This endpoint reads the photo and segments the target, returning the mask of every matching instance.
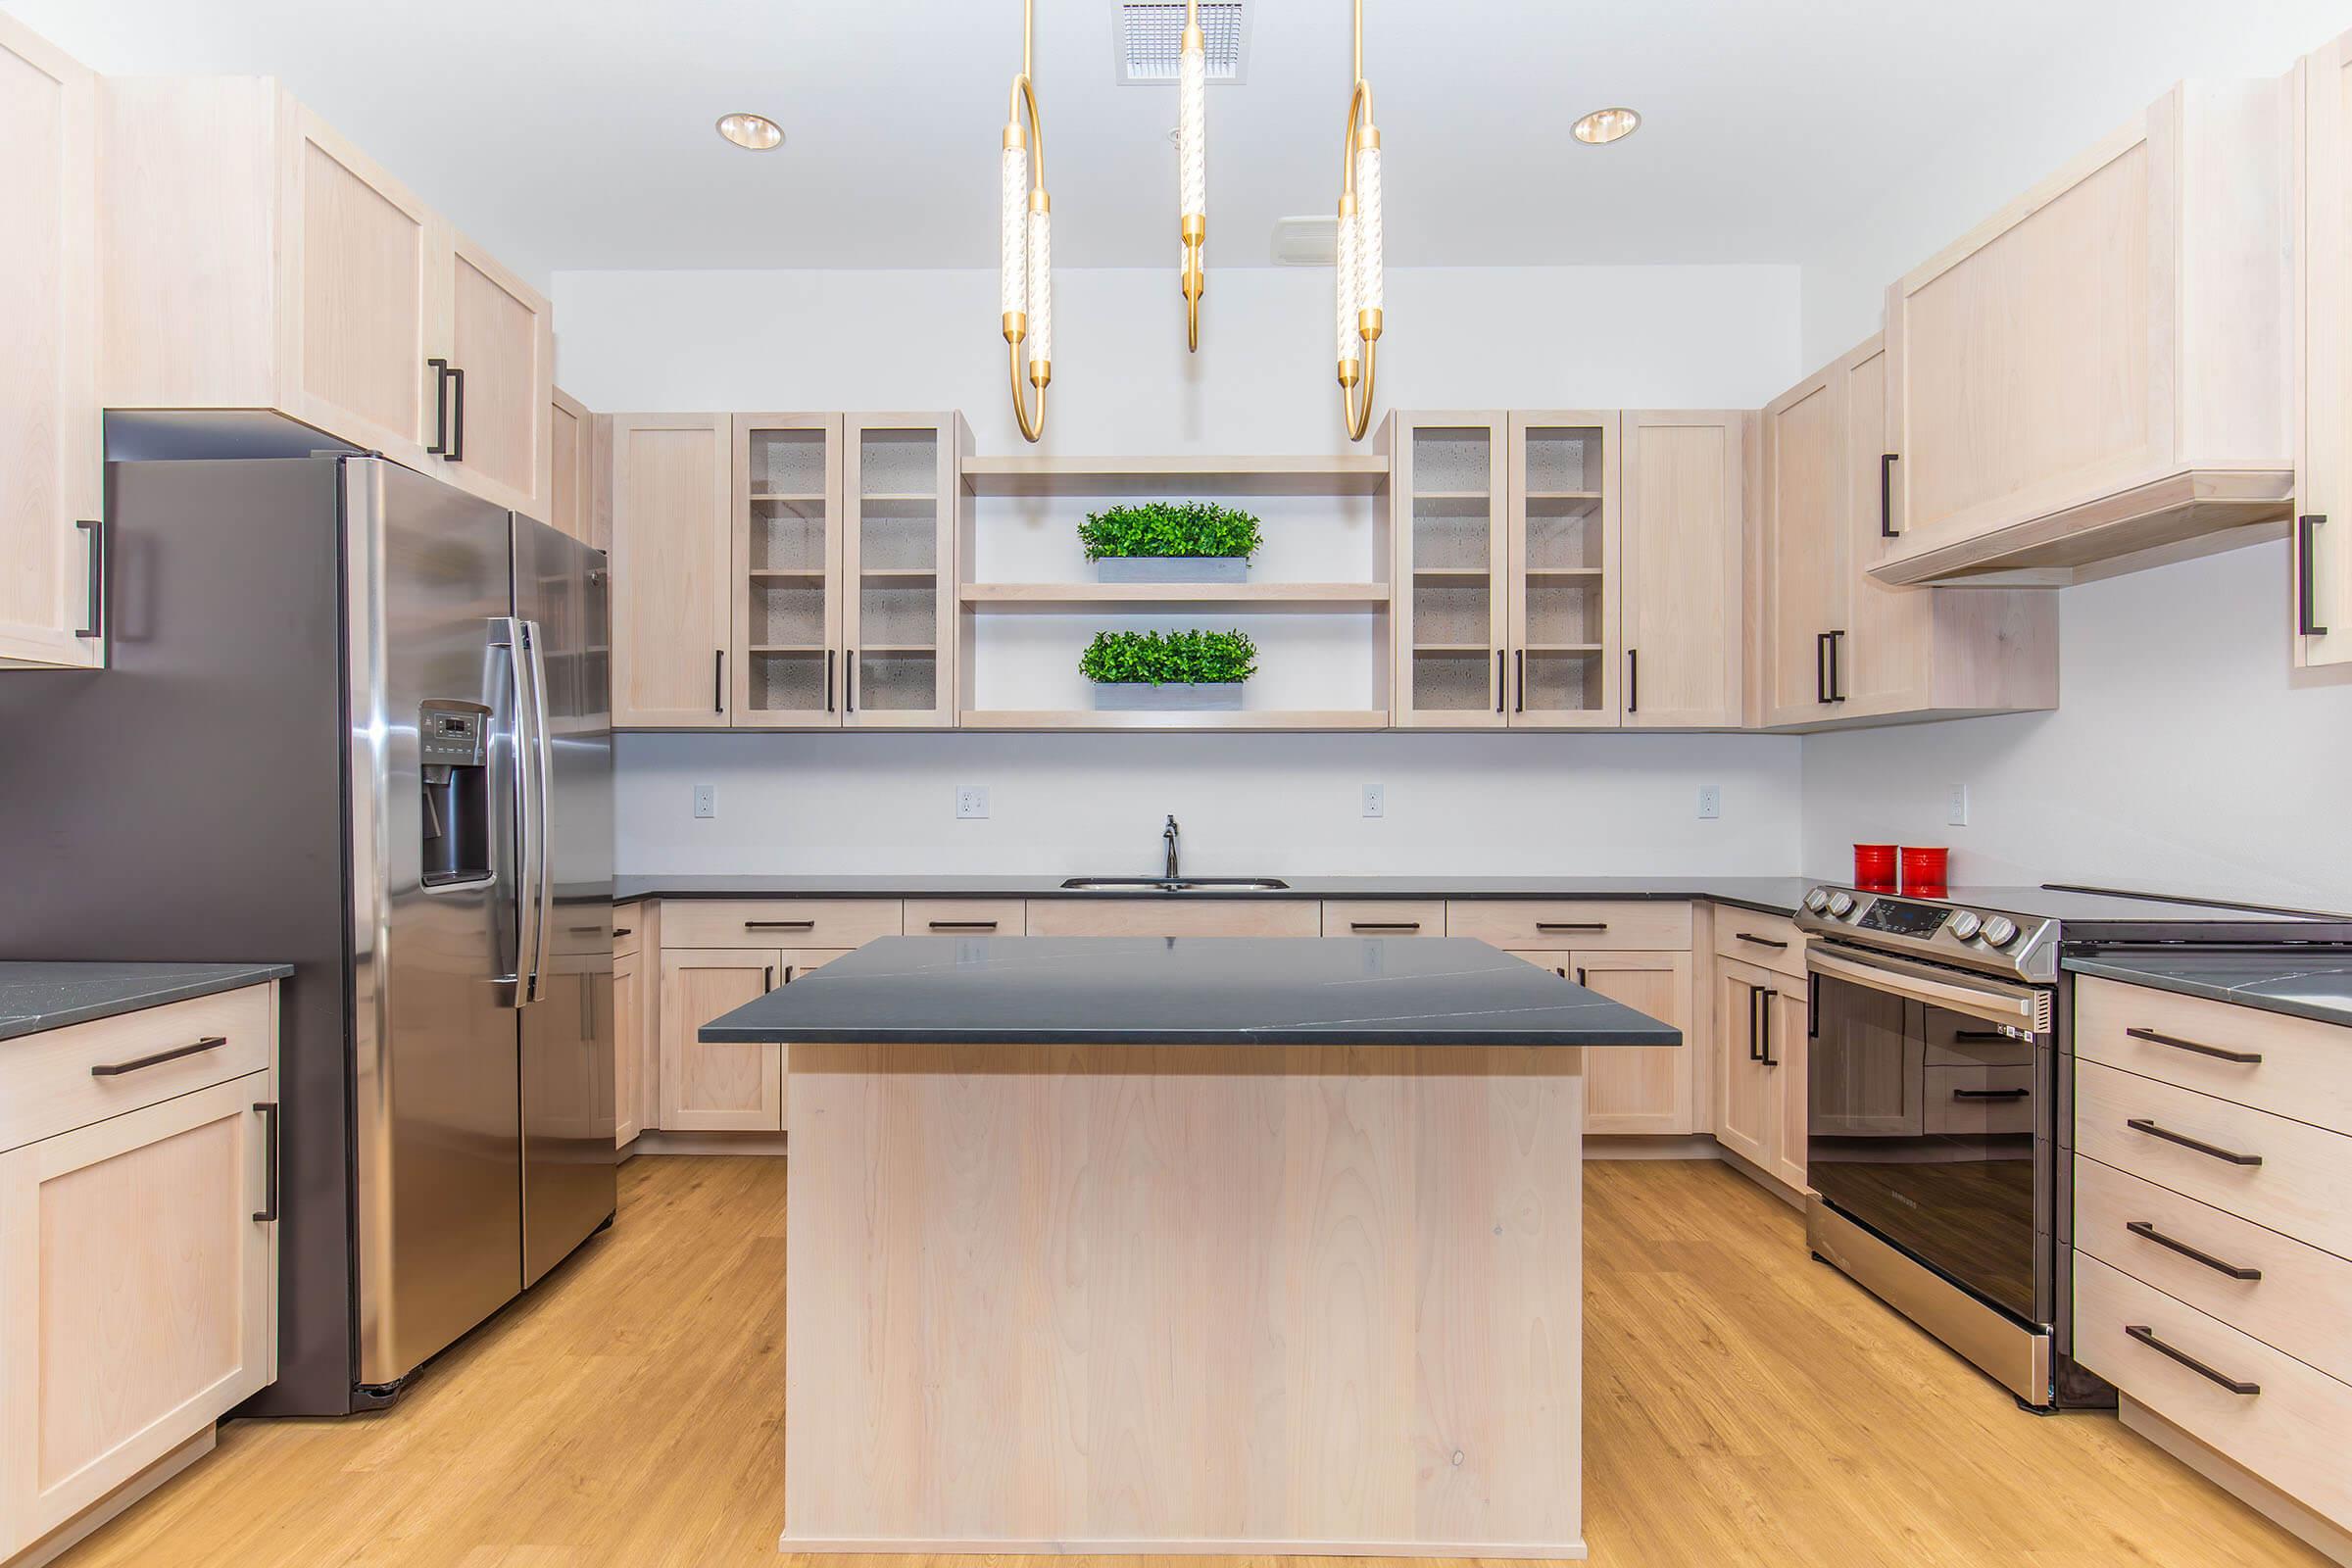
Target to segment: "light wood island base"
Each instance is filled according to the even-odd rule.
[[[1582,1558],[1582,1050],[1486,1046],[796,1045],[787,1287],[784,1551],[1433,1555]]]

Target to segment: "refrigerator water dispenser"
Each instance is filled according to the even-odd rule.
[[[491,877],[486,722],[489,710],[478,704],[451,701],[428,701],[421,706],[418,724],[420,792],[421,879],[426,888],[487,880]]]

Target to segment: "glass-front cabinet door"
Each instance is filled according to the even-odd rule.
[[[1619,416],[1614,410],[1535,414],[1513,414],[1510,420],[1509,585],[1510,724],[1530,727],[1612,726],[1619,721]]]
[[[1396,415],[1392,484],[1397,555],[1396,674],[1393,721],[1408,727],[1498,727],[1506,723],[1508,571],[1507,481],[1508,418],[1499,412]]]
[[[960,415],[847,415],[843,429],[849,507],[843,566],[842,723],[854,727],[945,727],[955,723],[953,664],[955,651],[957,515],[962,500],[960,459],[970,440]]]
[[[841,723],[841,687],[843,432],[842,416],[825,414],[738,415],[734,419],[733,546],[734,598],[733,722],[738,727],[827,727]]]

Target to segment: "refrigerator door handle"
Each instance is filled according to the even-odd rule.
[[[511,990],[511,1004],[519,1009],[532,1000],[531,956],[539,950],[539,903],[533,867],[544,856],[544,827],[538,810],[533,774],[537,761],[528,630],[524,621],[514,617],[497,617],[491,643],[507,652],[513,718],[514,851],[512,870],[515,908],[515,947],[512,970],[496,976],[498,985]]]
[[[537,621],[522,621],[527,650],[531,698],[529,709],[529,751],[536,773],[536,828],[533,839],[537,864],[528,893],[536,902],[526,995],[533,1001],[539,1000],[547,970],[549,929],[553,921],[551,831],[554,820],[552,791],[553,761],[547,712],[547,686],[544,657],[544,636]]]

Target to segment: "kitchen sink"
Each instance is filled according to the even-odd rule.
[[[1140,877],[1071,877],[1060,885],[1067,890],[1110,892],[1231,893],[1286,891],[1290,885],[1282,879],[1238,877],[1163,878]]]

